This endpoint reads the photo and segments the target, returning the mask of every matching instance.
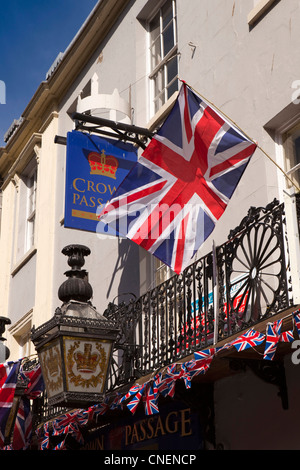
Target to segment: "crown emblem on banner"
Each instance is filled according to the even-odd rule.
[[[76,363],[76,367],[79,372],[84,373],[91,373],[95,372],[98,362],[100,357],[98,353],[92,353],[91,348],[92,350],[92,345],[85,342],[84,347],[84,352],[80,351],[78,351],[74,354],[74,358]]]
[[[88,160],[90,165],[90,174],[96,175],[100,175],[105,176],[116,179],[116,173],[118,166],[118,160],[114,157],[110,155],[106,155],[104,150],[102,150],[101,154],[94,152],[90,152],[88,156]]]
[[[58,358],[57,351],[54,353],[52,349],[49,350],[49,355],[46,361],[46,366],[48,370],[50,377],[54,377],[58,375],[59,371],[59,360]]]

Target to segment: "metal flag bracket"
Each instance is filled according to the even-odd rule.
[[[154,133],[145,128],[140,127],[93,116],[82,113],[74,112],[71,116],[75,124],[75,130],[98,134],[120,140],[126,142],[130,142],[144,149],[146,148],[147,141],[153,137]],[[55,136],[55,143],[66,145],[66,137]]]

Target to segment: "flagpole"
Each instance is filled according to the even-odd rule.
[[[278,168],[289,181],[296,189],[296,190],[300,192],[300,189],[284,170],[266,153],[264,149],[260,146],[248,135],[240,128],[240,126],[221,110],[213,103],[207,99],[207,98],[202,95],[190,85],[188,84],[183,80],[179,79],[181,81],[187,85],[192,90],[213,107],[225,117],[233,123],[249,140],[254,143],[261,152]]]
[[[217,271],[217,264],[216,249],[214,239],[213,241],[212,251],[213,259],[213,291],[214,313],[214,343],[215,345],[218,341],[218,327],[219,307],[219,287]]]

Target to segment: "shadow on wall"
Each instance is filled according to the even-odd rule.
[[[139,295],[140,278],[139,273],[139,246],[129,240],[118,238],[118,257],[112,274],[110,283],[107,292],[106,297],[109,298],[111,294],[112,289],[115,282],[118,282],[118,294],[114,303],[127,302],[134,296],[138,297]],[[120,279],[118,280],[118,275],[120,272]]]

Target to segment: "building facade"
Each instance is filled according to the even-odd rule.
[[[299,270],[300,261],[296,198],[299,185],[299,149],[300,39],[297,27],[300,20],[300,6],[298,0],[221,0],[159,0],[100,0],[74,39],[50,70],[19,119],[6,133],[6,146],[0,149],[0,171],[2,182],[2,200],[0,254],[1,314],[12,321],[5,333],[12,360],[35,353],[30,337],[31,328],[50,319],[59,303],[57,293],[66,269],[66,260],[60,252],[66,245],[79,243],[91,248],[91,256],[85,260],[94,291],[93,302],[99,312],[104,312],[109,303],[117,304],[129,293],[138,298],[173,275],[166,267],[129,240],[64,227],[66,155],[65,137],[77,125],[71,115],[76,112],[142,127],[154,131],[162,122],[174,104],[181,80],[185,81],[236,123],[258,146],[226,210],[212,234],[200,249],[195,259],[199,259],[211,251],[213,244],[220,246],[227,240],[229,232],[239,225],[251,207],[265,207],[275,199],[285,205],[286,237],[288,244],[290,277],[292,286],[287,304],[295,310],[300,302]],[[298,369],[288,356],[286,363],[286,380],[290,394],[290,408],[284,411],[271,384],[265,384],[251,371],[214,381],[215,441],[209,445],[215,448],[300,448],[300,439],[296,424],[300,409],[297,402],[297,390],[300,386]],[[98,201],[113,188],[107,184],[94,190]],[[265,415],[266,431],[252,419],[254,411],[256,416]],[[289,430],[284,437],[279,429],[274,429],[270,437],[270,421]],[[82,197],[78,202],[78,210],[85,210],[89,200]],[[127,445],[132,437],[132,428],[127,427]],[[80,193],[84,194],[87,182],[83,181]],[[284,312],[291,313],[287,306]]]

